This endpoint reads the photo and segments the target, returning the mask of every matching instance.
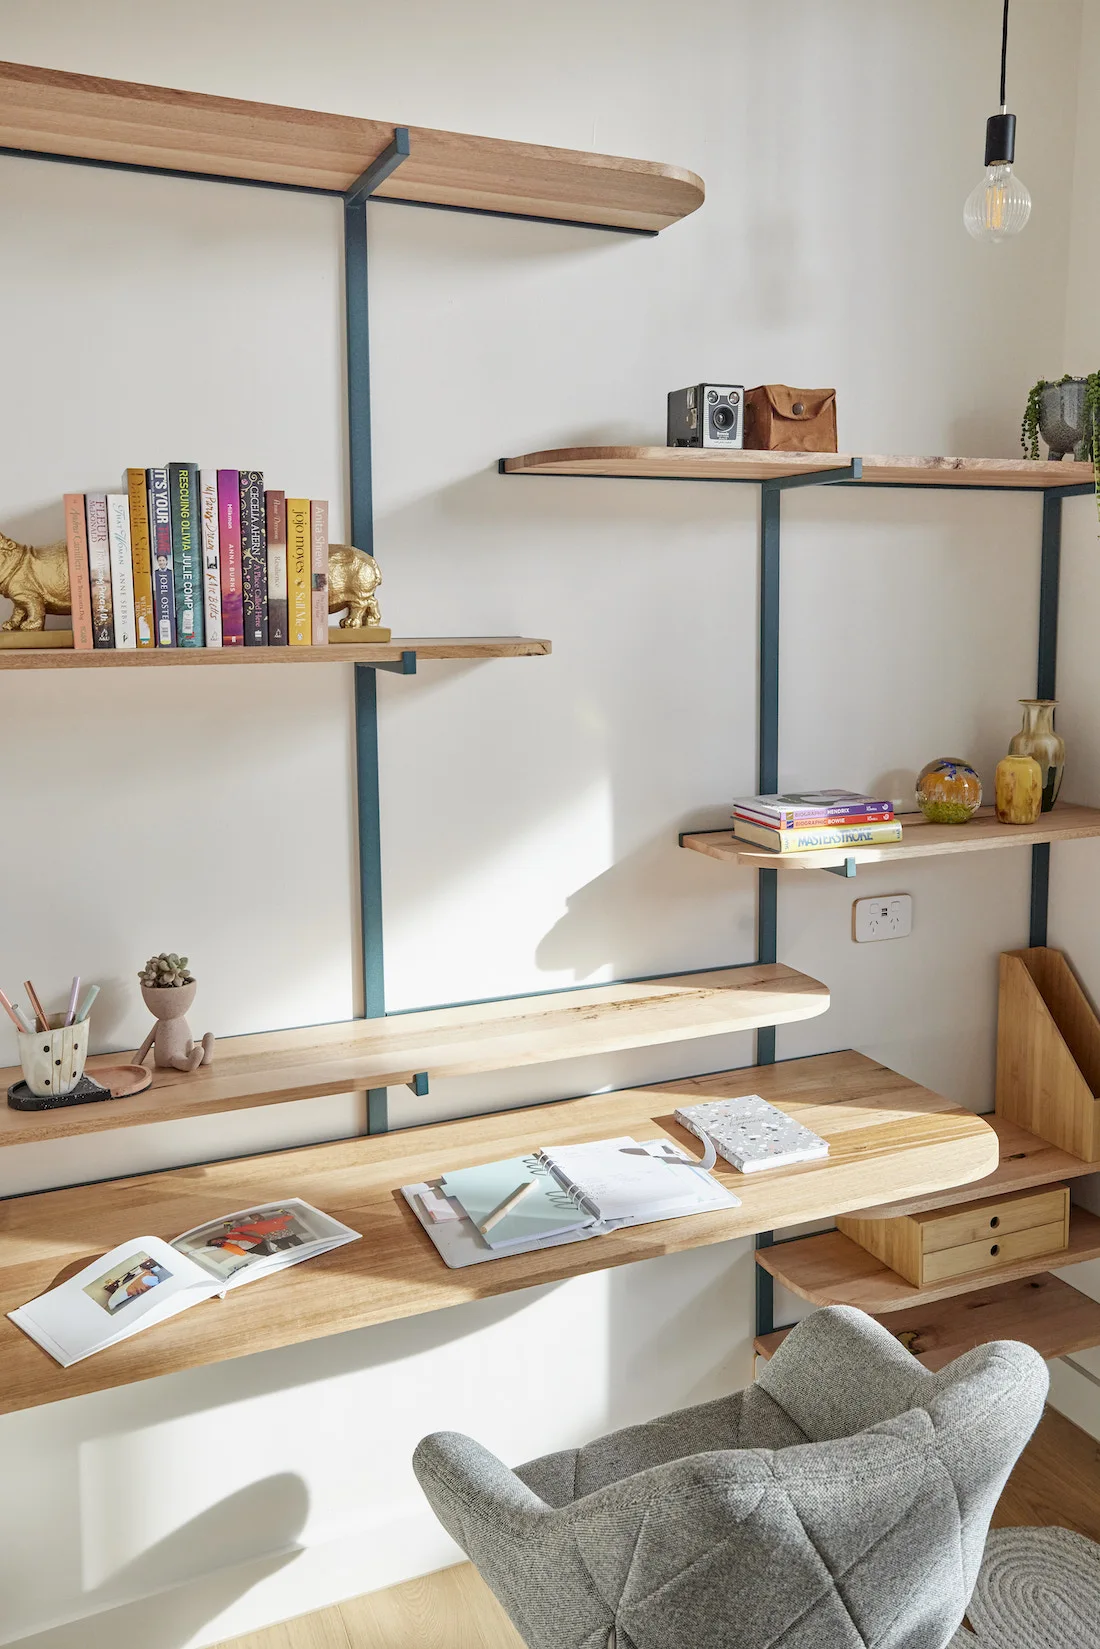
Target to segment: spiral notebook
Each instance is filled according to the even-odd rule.
[[[448,1266],[457,1268],[504,1256],[583,1240],[629,1226],[739,1205],[739,1199],[713,1179],[703,1167],[668,1139],[640,1144],[629,1135],[589,1144],[545,1148],[530,1155],[446,1174],[434,1181],[401,1188],[403,1196]],[[499,1222],[486,1232],[478,1228],[523,1182],[538,1182]]]

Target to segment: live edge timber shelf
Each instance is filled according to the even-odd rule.
[[[552,651],[550,640],[518,637],[479,637],[471,638],[420,638],[392,640],[388,643],[336,643],[317,646],[258,647],[103,649],[77,651],[71,648],[0,648],[0,669],[144,668],[310,664],[362,664],[399,663],[405,654],[412,653],[420,660],[466,659],[470,660],[547,655]]]
[[[150,1232],[169,1239],[195,1224],[253,1203],[299,1195],[362,1232],[362,1241],[206,1304],[64,1370],[0,1315],[0,1411],[16,1410],[626,1264],[856,1208],[873,1197],[923,1193],[988,1174],[996,1160],[996,1138],[983,1120],[856,1053],[844,1052],[734,1071],[249,1159],[28,1196],[0,1204],[0,1314],[36,1296],[118,1242]],[[461,1166],[527,1153],[536,1147],[630,1134],[645,1140],[665,1133],[697,1151],[698,1143],[674,1122],[677,1105],[756,1091],[830,1140],[830,1158],[765,1175],[744,1177],[720,1162],[715,1172],[742,1199],[740,1207],[623,1230],[597,1239],[448,1271],[397,1189]]]
[[[900,842],[866,847],[850,847],[784,855],[740,840],[729,830],[686,833],[681,838],[681,846],[713,858],[752,867],[806,872],[844,866],[849,859],[857,866],[972,851],[1027,846],[1100,835],[1100,809],[1060,803],[1051,812],[1042,814],[1035,825],[1007,825],[999,822],[990,808],[982,809],[969,823],[956,826],[930,824],[920,813],[899,815],[904,837]]]
[[[504,459],[501,466],[506,474],[748,481],[760,482],[843,469],[853,464],[853,455],[622,446],[558,448]],[[862,479],[850,484],[866,486],[949,486],[958,488],[1040,490],[1070,486],[1092,486],[1094,469],[1088,462],[893,456],[862,458]]]
[[[16,64],[0,63],[0,144],[10,150],[92,160],[110,164],[236,179],[344,195],[395,140],[395,125],[377,120],[232,99]],[[374,197],[655,232],[696,210],[704,202],[704,183],[691,171],[669,165],[414,127],[409,130],[409,154],[393,174],[373,188]]]
[[[430,1079],[486,1072],[815,1018],[830,1006],[825,985],[780,963],[754,965],[392,1015],[380,1018],[219,1039],[213,1063],[190,1073],[156,1070],[151,1088],[129,1098],[38,1112],[22,1112],[0,1106],[0,1146],[406,1083],[422,1072]],[[0,1088],[17,1081],[22,1073],[14,1067],[0,1072]],[[88,1070],[117,1063],[117,1054],[89,1059]]]

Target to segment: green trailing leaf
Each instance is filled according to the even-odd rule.
[[[1085,415],[1084,442],[1088,460],[1093,463],[1095,492],[1098,516],[1100,520],[1100,372],[1092,372],[1085,379]],[[1057,381],[1039,380],[1029,392],[1021,425],[1021,443],[1026,458],[1037,462],[1041,456],[1039,446],[1041,398],[1047,388],[1060,386],[1076,380],[1075,375],[1067,374]]]

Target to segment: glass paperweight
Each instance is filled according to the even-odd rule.
[[[951,825],[965,824],[977,811],[982,801],[982,786],[978,774],[968,762],[959,758],[938,758],[928,763],[919,774],[916,790],[916,799],[923,814],[931,823]]]

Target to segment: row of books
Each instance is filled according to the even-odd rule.
[[[893,802],[861,793],[833,789],[797,793],[757,796],[737,801],[734,806],[734,833],[740,840],[784,854],[900,842],[902,838],[902,824],[895,818]]]
[[[328,642],[328,502],[288,497],[281,491],[265,490],[263,473],[252,470],[200,470],[193,464],[176,463],[160,468],[126,470],[126,493],[65,494],[65,511],[74,648],[118,648],[316,645]]]

